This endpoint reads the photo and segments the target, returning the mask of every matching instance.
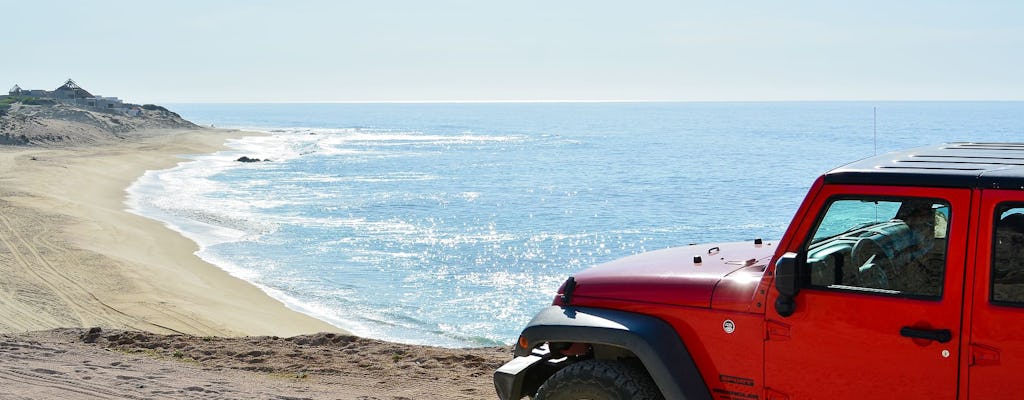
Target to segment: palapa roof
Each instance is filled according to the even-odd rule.
[[[70,91],[74,92],[74,97],[79,98],[90,98],[95,96],[79,86],[72,79],[68,79],[63,85],[54,90],[55,92],[66,91]]]

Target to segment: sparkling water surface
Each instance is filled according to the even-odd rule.
[[[456,347],[510,344],[536,311],[549,304],[562,280],[587,266],[644,251],[694,243],[779,238],[813,180],[829,168],[885,151],[949,141],[1024,141],[1024,102],[788,102],[779,103],[556,103],[426,104],[173,104],[168,107],[199,124],[269,133],[229,142],[229,151],[191,156],[173,169],[148,172],[128,189],[131,211],[160,220],[200,244],[200,257],[254,284],[292,307],[360,335],[402,342]],[[252,164],[233,161],[241,156],[271,160]],[[873,108],[877,108],[877,141],[874,134]]]

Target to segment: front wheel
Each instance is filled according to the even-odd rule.
[[[535,400],[664,400],[652,379],[640,369],[619,362],[596,360],[587,360],[572,364],[558,371],[553,375],[539,388]]]

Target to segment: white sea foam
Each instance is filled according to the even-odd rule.
[[[364,324],[341,313],[338,308],[324,305],[319,303],[302,300],[286,292],[265,283],[267,277],[251,268],[242,267],[227,259],[218,256],[213,252],[206,250],[202,250],[196,253],[203,260],[219,267],[233,276],[251,283],[273,298],[279,300],[290,309],[312,316],[357,335],[378,334]]]
[[[254,218],[253,210],[272,207],[281,203],[276,201],[251,201],[243,199],[224,197],[211,197],[210,194],[220,191],[234,191],[230,186],[208,178],[232,166],[224,162],[222,156],[198,157],[192,161],[180,163],[175,167],[165,171],[148,171],[127,189],[128,197],[126,203],[130,212],[164,221],[169,226],[196,241],[202,248],[220,243],[242,240],[274,229],[273,224]]]
[[[210,182],[198,177],[191,178],[179,178],[172,175],[149,171],[127,189],[128,195],[126,203],[130,212],[160,220],[173,229],[183,233],[203,247],[228,241],[240,240],[246,236],[245,232],[218,214],[210,214],[204,207],[195,205],[192,199],[202,199],[203,190],[199,189]],[[189,186],[183,183],[192,179],[195,183]],[[183,168],[179,165],[177,169]]]
[[[311,154],[328,155],[390,156],[388,152],[365,148],[371,145],[386,147],[410,144],[429,145],[455,145],[477,143],[489,143],[522,141],[526,137],[510,135],[476,135],[468,133],[449,135],[425,134],[421,132],[406,132],[390,130],[349,128],[312,128],[298,127],[266,131],[262,128],[240,127],[247,130],[267,132],[272,135],[247,137],[231,141],[229,145],[233,148],[235,153],[243,154],[252,158],[269,159],[275,161],[289,160]]]

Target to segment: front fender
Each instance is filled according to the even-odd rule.
[[[629,350],[639,358],[666,399],[711,400],[711,395],[685,345],[672,327],[667,323],[655,317],[627,312],[601,309],[551,306],[538,313],[522,332],[521,337],[529,344],[524,348],[517,345],[515,355],[519,357],[530,357],[533,348],[547,342],[587,343],[614,346]],[[518,399],[525,394],[515,391],[526,380],[532,380],[526,367],[515,377],[504,376],[498,390],[509,399]],[[496,373],[495,385],[500,384]]]

